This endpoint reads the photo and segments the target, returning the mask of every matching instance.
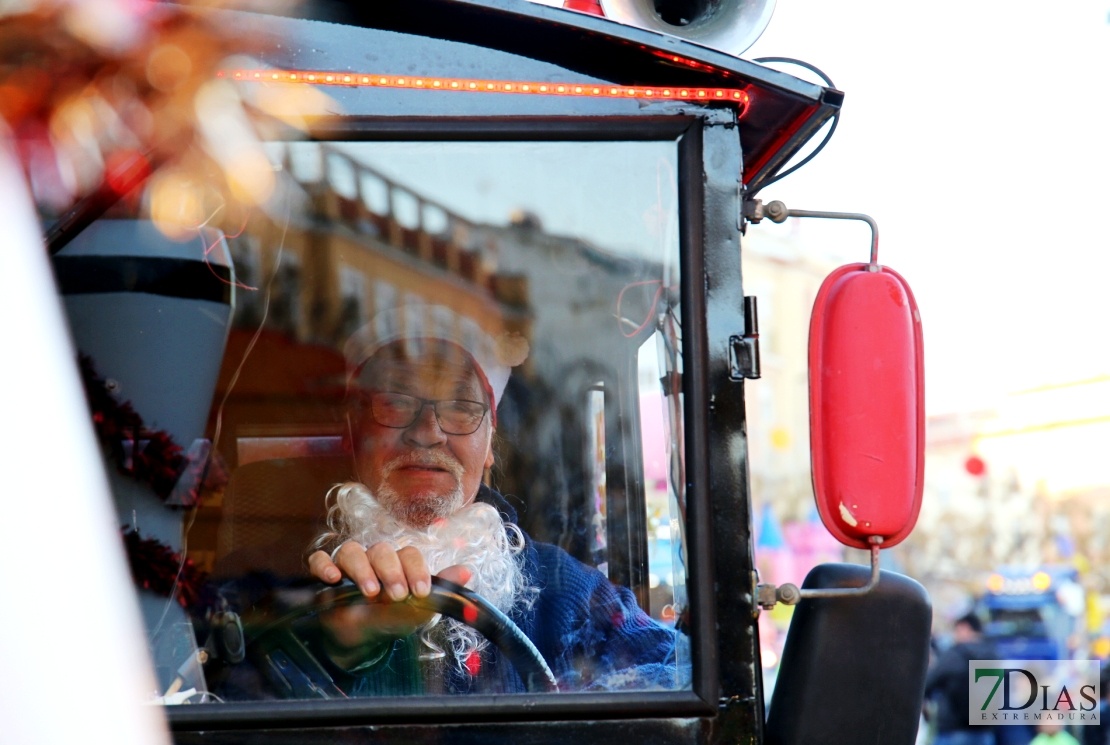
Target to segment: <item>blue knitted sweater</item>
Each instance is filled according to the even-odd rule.
[[[598,569],[585,565],[557,546],[536,542],[525,533],[521,558],[526,584],[539,590],[531,606],[517,606],[507,614],[538,649],[557,679],[560,691],[601,690],[654,690],[684,688],[690,685],[688,637],[655,621],[639,607],[631,590],[612,584]],[[296,631],[303,644],[324,667],[337,686],[348,696],[377,696],[452,693],[510,693],[526,691],[519,675],[497,647],[490,643],[465,669],[449,657],[431,662],[419,660],[427,648],[416,634],[396,641],[381,660],[353,674],[332,664],[323,651],[318,629],[310,625]],[[231,700],[270,698],[276,693],[262,681],[262,665],[238,665],[220,693]],[[483,486],[476,498],[497,508],[504,522],[517,523],[517,513],[499,493]],[[241,584],[232,595],[245,607],[254,605],[260,589],[254,587],[247,593]]]
[[[526,583],[540,591],[530,608],[515,607],[508,615],[529,638],[548,663],[562,691],[593,689],[617,690],[672,689],[689,685],[688,656],[681,651],[687,646],[685,636],[652,620],[638,605],[631,590],[613,585],[599,570],[585,565],[554,545],[536,542],[526,535],[522,558]],[[337,678],[350,695],[372,695],[429,692],[427,672],[421,674],[412,660],[418,643],[411,638],[398,642],[390,658],[363,675]],[[448,659],[443,666],[441,679],[431,687],[453,693],[494,693],[523,692],[524,686],[514,669],[497,648],[490,644],[483,651],[472,675],[461,671]],[[476,499],[496,507],[505,522],[515,523],[518,515],[501,494],[483,486]],[[688,669],[680,668],[680,659]]]

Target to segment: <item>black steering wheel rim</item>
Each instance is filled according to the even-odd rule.
[[[558,683],[548,664],[533,643],[509,617],[478,594],[463,586],[438,576],[433,576],[429,595],[423,598],[411,596],[405,601],[412,606],[446,616],[475,629],[501,650],[517,672],[527,692],[532,693],[558,691]],[[328,588],[329,598],[308,608],[297,608],[271,623],[257,636],[256,640],[279,628],[287,629],[290,623],[310,613],[315,613],[357,602],[365,598],[355,585]]]

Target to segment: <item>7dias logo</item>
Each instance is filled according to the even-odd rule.
[[[970,692],[968,713],[970,725],[1034,725],[1040,722],[1054,722],[1065,725],[1099,725],[1100,681],[1099,660],[970,660],[969,665]]]

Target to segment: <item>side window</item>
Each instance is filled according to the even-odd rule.
[[[673,690],[690,686],[685,587],[677,145],[671,141],[628,142],[270,143],[269,153],[285,179],[266,208],[212,234],[168,239],[138,199],[126,201],[65,248],[56,260],[62,277],[93,265],[140,282],[62,283],[142,603],[164,703],[546,691],[541,677],[564,691]],[[392,604],[378,602],[392,579],[378,551],[419,553],[423,568],[470,588],[463,611],[439,607],[413,584]],[[333,562],[348,578],[365,582],[367,566],[381,587],[362,594],[341,582],[327,587],[312,569]],[[504,614],[514,631],[487,639],[472,614]]]
[[[674,355],[676,339],[667,340],[665,331],[657,331],[639,352],[640,408],[645,496],[645,533],[647,538],[649,599],[648,605],[651,615],[665,623],[680,624],[687,602],[686,590],[685,517],[682,470],[683,453],[682,396],[678,385],[680,360]]]

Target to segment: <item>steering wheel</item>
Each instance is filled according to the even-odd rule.
[[[409,597],[405,602],[417,608],[444,615],[474,628],[500,649],[519,674],[526,690],[531,693],[558,691],[558,684],[549,666],[531,641],[510,618],[479,595],[463,586],[437,576],[433,576],[429,595],[424,598]],[[250,643],[254,644],[265,637],[277,635],[282,643],[273,645],[267,653],[267,664],[282,682],[287,694],[299,698],[323,698],[346,697],[327,671],[289,627],[293,622],[314,613],[363,601],[364,597],[356,586],[338,588],[329,587],[322,591],[330,594],[328,601],[295,609],[267,625]]]

